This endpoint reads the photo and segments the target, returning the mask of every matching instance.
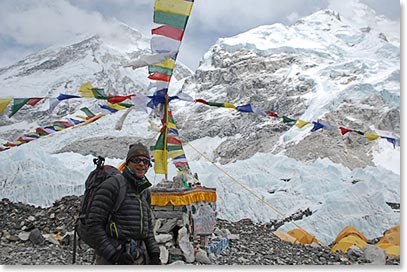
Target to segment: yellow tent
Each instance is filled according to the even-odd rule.
[[[331,251],[332,252],[336,252],[334,251],[340,250],[344,253],[353,245],[361,249],[368,243],[362,239],[357,235],[355,235],[351,234],[339,240],[334,246]]]
[[[387,234],[395,232],[400,233],[400,226],[395,226],[391,228],[384,233]]]
[[[293,237],[295,237],[296,238],[298,243],[305,244],[312,244],[313,242],[318,243],[318,240],[313,236],[304,230],[300,229],[293,229],[287,232],[287,233]]]
[[[358,236],[360,239],[366,242],[368,241],[364,235],[353,227],[351,226],[346,226],[337,236],[334,242],[334,243],[338,243],[341,239],[350,235]]]
[[[378,245],[384,243],[388,243],[394,245],[400,245],[400,226],[396,226],[391,228],[384,233],[384,235],[376,245]]]
[[[385,234],[376,245],[384,243],[388,243],[390,244],[399,246],[400,244],[400,233],[391,233],[389,234]]]
[[[275,231],[272,233],[281,239],[281,240],[292,243],[298,243],[296,238],[284,232],[280,231]]]
[[[400,247],[399,245],[395,245],[387,243],[380,243],[382,244],[377,244],[375,245],[385,250],[387,256],[396,256],[394,257],[400,256]]]
[[[400,226],[394,226],[385,232],[384,235],[376,245],[377,246],[385,250],[387,256],[400,256]]]

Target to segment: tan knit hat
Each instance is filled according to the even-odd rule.
[[[149,159],[150,159],[150,155],[147,147],[140,143],[136,143],[129,146],[129,150],[127,154],[126,160],[126,164],[132,158],[138,156],[145,157]]]

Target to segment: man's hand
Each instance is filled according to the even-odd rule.
[[[134,260],[132,256],[129,254],[125,252],[123,252],[120,256],[118,260],[118,264],[121,265],[130,265],[134,264]]]
[[[159,256],[159,253],[152,253],[150,256],[150,264],[153,265],[160,265],[162,264]]]

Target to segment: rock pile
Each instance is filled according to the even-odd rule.
[[[80,196],[67,196],[55,202],[52,207],[41,208],[19,203],[13,203],[6,199],[0,201],[0,264],[4,265],[19,264],[42,265],[51,264],[72,264],[73,234],[73,219],[80,202]],[[272,235],[272,226],[255,224],[249,220],[241,220],[237,222],[230,222],[218,219],[214,235],[219,237],[228,235],[229,249],[224,251],[220,254],[209,254],[210,262],[202,256],[202,252],[198,251],[192,264],[197,265],[207,264],[226,265],[293,265],[316,264],[320,265],[333,264],[339,265],[348,264],[360,264],[377,263],[377,261],[367,258],[361,250],[349,250],[347,254],[341,256],[331,253],[329,249],[312,245],[303,245],[287,243]],[[93,263],[93,250],[82,243],[77,249],[76,264],[89,265]],[[170,256],[180,256],[178,260],[169,260],[170,265],[188,263],[176,249],[171,249]],[[397,265],[401,262],[399,258],[385,258],[386,264]],[[166,237],[157,235],[157,239],[164,243]]]

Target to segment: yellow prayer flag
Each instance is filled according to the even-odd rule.
[[[173,151],[170,151],[169,154],[172,159],[176,158],[184,154],[185,154],[184,150],[177,150]]]
[[[3,113],[5,109],[12,100],[12,98],[0,98],[0,114],[2,114]]]
[[[160,150],[156,149],[155,151],[154,149],[154,170],[156,174],[167,174],[168,172],[168,166],[167,161],[168,151],[166,150]]]
[[[375,134],[367,133],[365,133],[365,137],[370,141],[372,141],[377,139],[381,136]]]
[[[79,115],[76,115],[78,116],[74,116],[76,117],[83,120],[87,120],[87,118],[83,116]]]
[[[79,91],[82,95],[82,97],[87,98],[93,98],[95,97],[93,92],[92,89],[94,88],[92,84],[90,82],[86,82],[80,86]]]
[[[159,66],[164,68],[173,69],[174,69],[175,65],[175,61],[174,60],[170,58],[170,59],[167,60],[158,64],[155,64],[155,66]]]
[[[182,0],[170,0],[172,1],[164,0],[156,0],[154,7],[154,11],[158,11],[161,12],[188,16],[190,15],[193,4],[193,2]]]
[[[232,104],[228,102],[225,102],[224,105],[225,108],[231,108],[236,110],[236,107]]]
[[[176,123],[168,122],[167,126],[168,124],[168,128],[175,129],[177,129],[176,125],[174,124]]]
[[[311,123],[307,121],[305,121],[298,119],[296,125],[298,128],[302,128],[306,125]]]
[[[118,104],[112,104],[108,103],[107,106],[111,108],[113,108],[117,110],[123,110],[127,108]]]

